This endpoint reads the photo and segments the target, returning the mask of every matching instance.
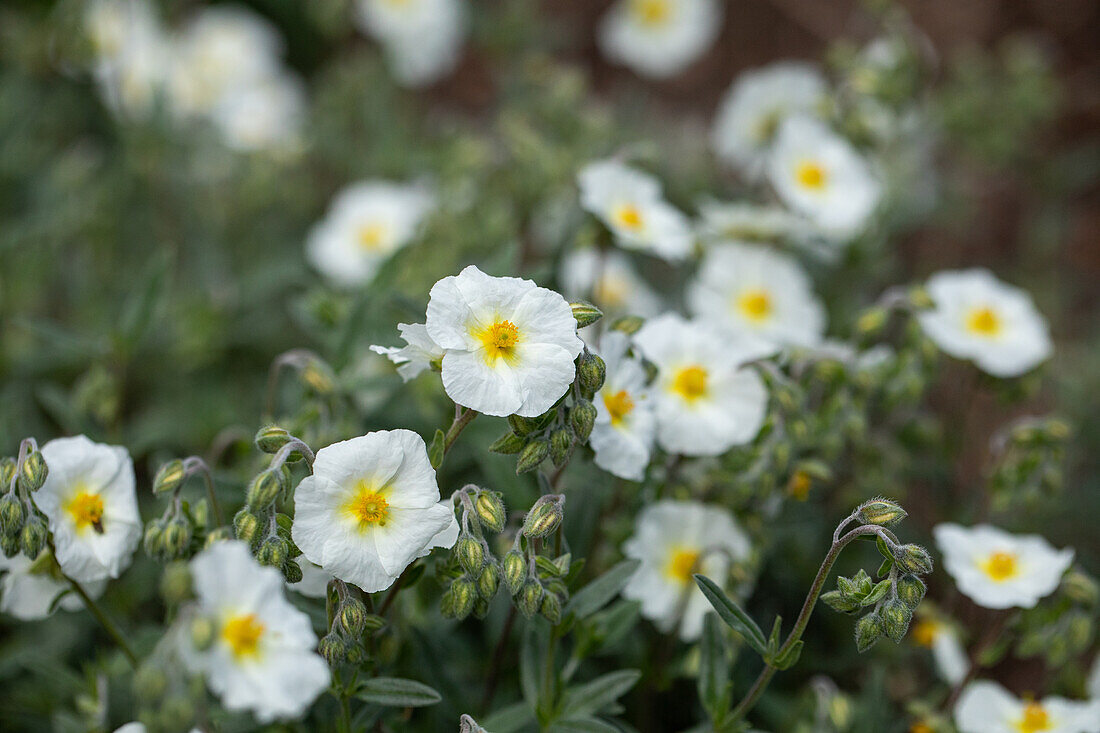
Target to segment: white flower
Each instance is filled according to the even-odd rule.
[[[34,496],[36,504],[48,518],[55,547],[55,556],[63,572],[77,582],[83,583],[118,577],[129,564],[133,553],[143,533],[143,525],[138,511],[133,464],[126,448],[94,443],[84,435],[52,440],[40,449],[48,467],[46,482]]]
[[[722,12],[720,4],[714,0],[619,0],[601,20],[598,32],[598,41],[602,52],[611,60],[628,66],[639,74],[656,78],[664,78],[677,74],[699,58],[711,45],[717,36],[721,27]]]
[[[776,132],[784,118],[790,115],[812,114],[825,98],[827,92],[826,83],[819,70],[810,64],[789,61],[775,63],[758,69],[745,72],[738,77],[722,99],[712,132],[712,144],[719,157],[755,177],[762,172]]]
[[[575,359],[583,348],[569,304],[557,293],[537,286],[532,281],[511,277],[490,277],[471,264],[457,276],[449,276],[437,282],[431,290],[426,322],[428,336],[443,349],[442,379],[446,394],[457,403],[489,415],[502,416],[513,414],[529,417],[540,415],[551,407],[566,391],[575,378]]]
[[[94,0],[85,6],[85,24],[96,55],[94,73],[107,104],[115,111],[129,116],[146,116],[152,111],[158,95],[162,90],[167,76],[169,64],[169,44],[150,4],[133,0]]]
[[[662,199],[661,185],[655,178],[614,160],[608,159],[587,164],[578,174],[581,203],[586,210],[600,218],[612,232],[618,245],[624,248],[649,252],[667,260],[681,260],[690,253],[694,239],[689,221],[685,215]]]
[[[405,347],[387,347],[376,345],[369,347],[374,352],[385,356],[397,367],[397,371],[406,383],[431,367],[433,363],[437,364],[441,362],[444,352],[429,336],[425,324],[398,324],[399,333],[406,343]]]
[[[961,733],[1097,733],[1100,729],[1100,701],[1074,701],[1052,696],[1038,701],[1024,701],[1017,698],[995,682],[979,680],[969,684],[960,697],[954,709],[955,723]]]
[[[601,338],[601,354],[606,366],[606,377],[604,385],[594,399],[598,414],[589,441],[595,453],[596,466],[624,479],[640,481],[648,465],[656,431],[656,417],[653,404],[649,398],[646,371],[640,360],[627,354],[630,339],[622,332],[609,332]]]
[[[703,574],[722,586],[732,563],[744,560],[749,556],[750,545],[745,533],[726,510],[694,502],[662,500],[647,506],[638,515],[634,535],[623,544],[623,552],[629,558],[641,559],[641,564],[623,590],[623,597],[640,601],[642,615],[654,621],[661,630],[667,632],[678,630],[682,640],[691,641],[700,637],[704,615],[713,609],[693,580],[693,573]]]
[[[328,685],[330,677],[328,665],[314,650],[317,640],[308,615],[292,606],[285,597],[283,575],[274,568],[261,566],[254,560],[245,544],[238,541],[221,541],[205,549],[190,562],[197,603],[195,612],[213,623],[213,642],[202,650],[185,643],[181,651],[184,663],[190,671],[203,674],[208,684],[228,710],[250,710],[261,723],[301,715]]]
[[[326,598],[328,584],[334,576],[319,566],[307,561],[299,561],[298,563],[302,571],[302,579],[295,583],[287,583],[287,587],[306,597],[313,598]]]
[[[1047,325],[1027,292],[998,281],[989,271],[982,269],[940,272],[928,280],[926,289],[934,304],[933,308],[918,314],[918,319],[926,334],[943,351],[955,357],[973,360],[980,369],[998,377],[1013,377],[1027,372],[1049,357],[1052,347]]]
[[[947,682],[953,685],[961,681],[967,674],[970,668],[969,658],[959,639],[957,631],[949,624],[933,617],[925,617],[913,624],[912,635],[915,642],[931,650],[939,674]]]
[[[700,221],[699,231],[704,240],[727,240],[773,242],[788,240],[803,242],[813,237],[813,228],[807,220],[780,207],[744,202],[703,201],[699,206]]]
[[[466,33],[466,5],[460,0],[357,0],[356,21],[362,31],[382,43],[397,80],[406,86],[419,87],[435,82],[452,71],[458,61]]]
[[[212,120],[221,133],[226,144],[231,148],[243,151],[252,151],[276,148],[294,148],[306,106],[304,88],[299,78],[289,73],[280,73],[223,97],[211,112]]]
[[[605,314],[649,316],[657,314],[660,307],[659,298],[649,286],[636,272],[627,257],[616,251],[600,251],[593,248],[570,251],[563,259],[560,276],[565,294],[569,297],[589,300],[599,307]]]
[[[347,187],[335,197],[324,220],[313,227],[307,242],[307,257],[313,266],[337,285],[350,288],[368,283],[374,276],[381,264],[415,237],[423,221],[434,205],[434,196],[424,186],[396,184],[384,181],[364,181]]]
[[[23,621],[42,619],[49,616],[51,607],[58,596],[71,590],[71,585],[53,575],[54,560],[47,554],[32,562],[20,553],[8,559],[0,553],[0,572],[4,573],[0,583],[0,611]],[[75,593],[68,593],[61,598],[57,607],[67,611],[76,611],[84,608],[84,604]],[[82,584],[83,590],[93,598],[99,598],[106,586],[106,580]]]
[[[696,316],[729,328],[737,333],[752,334],[776,344],[811,347],[821,343],[825,328],[825,311],[813,293],[812,284],[796,260],[769,247],[730,242],[709,248],[700,266],[698,277],[687,288],[687,301],[691,312]]]
[[[863,158],[851,145],[820,121],[806,116],[786,118],[780,125],[768,163],[768,171],[771,183],[785,204],[809,218],[824,234],[836,239],[846,239],[858,234],[875,210],[882,195],[882,188]]]
[[[441,501],[434,471],[429,462],[425,444],[418,434],[405,430],[375,432],[328,446],[317,452],[312,475],[303,479],[295,491],[295,516],[291,536],[306,558],[338,578],[355,584],[369,593],[388,588],[408,565],[437,546],[451,546],[457,538],[457,527],[450,501]]]
[[[751,337],[739,339],[699,321],[687,321],[676,314],[665,314],[649,321],[636,333],[634,340],[643,356],[657,366],[658,374],[650,392],[655,401],[658,424],[658,443],[668,452],[692,456],[718,455],[735,445],[747,443],[756,436],[764,420],[768,396],[762,380],[754,370],[739,367],[743,363],[772,353],[774,348]]]
[[[1100,653],[1094,660],[1094,662],[1086,684],[1086,689],[1089,696],[1095,700],[1100,700]]]
[[[1056,550],[1043,538],[1037,535],[1014,535],[988,525],[978,525],[970,528],[948,523],[935,526],[933,533],[944,558],[944,567],[955,581],[960,591],[977,604],[986,608],[1003,609],[1014,607],[1033,608],[1040,599],[1056,590],[1063,574],[1073,561],[1073,549]]]

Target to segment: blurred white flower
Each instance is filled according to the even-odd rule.
[[[656,78],[670,77],[682,71],[701,56],[713,43],[721,30],[722,8],[716,0],[619,0],[601,20],[598,31],[598,40],[601,51],[609,59],[627,66],[639,74]]]
[[[450,547],[457,538],[457,525],[450,501],[442,501],[423,438],[408,430],[377,431],[325,447],[317,452],[312,475],[302,479],[295,492],[295,517],[291,536],[305,558],[333,575],[370,593],[388,588],[411,562],[439,546]]]
[[[1100,701],[1100,654],[1098,654],[1094,660],[1090,674],[1086,683],[1086,690],[1090,697],[1096,700]]]
[[[397,371],[406,383],[431,367],[432,363],[441,363],[444,352],[429,336],[425,324],[398,324],[399,333],[406,343],[405,347],[389,347],[373,345],[369,348],[376,353],[386,356],[397,367]]]
[[[1097,733],[1100,729],[1100,701],[1074,701],[1059,697],[1050,696],[1038,701],[1026,701],[1018,699],[998,684],[991,681],[979,680],[969,684],[960,697],[954,709],[954,719],[960,733]]]
[[[23,621],[42,619],[50,616],[50,610],[58,596],[71,590],[70,584],[55,576],[55,562],[46,551],[33,562],[20,553],[9,558],[0,555],[0,570],[3,574],[0,584],[0,611]],[[57,608],[68,611],[77,611],[84,608],[84,604],[76,593],[68,593],[58,601]],[[98,598],[106,588],[106,579],[82,584],[83,589],[91,598]]]
[[[1074,553],[1072,549],[1055,550],[1045,539],[1037,535],[1014,535],[986,524],[967,528],[950,522],[936,526],[932,531],[944,558],[944,567],[955,581],[959,590],[977,604],[986,608],[1003,609],[1014,607],[1030,608],[1057,588],[1064,573],[1073,561]]]
[[[984,371],[998,377],[1013,377],[1027,372],[1049,357],[1052,347],[1047,325],[1027,292],[1001,282],[985,268],[936,273],[929,279],[926,287],[935,307],[918,314],[918,319],[926,334],[943,351],[957,358],[971,359]]]
[[[623,545],[624,556],[641,560],[641,564],[623,590],[623,597],[640,601],[642,615],[652,620],[664,632],[677,631],[683,640],[692,641],[700,637],[704,615],[713,609],[694,581],[693,574],[703,574],[722,586],[732,563],[747,559],[751,545],[745,533],[725,509],[695,502],[662,500],[647,506],[638,514],[634,534]]]
[[[595,464],[612,474],[628,480],[640,481],[649,462],[656,430],[656,419],[653,402],[649,399],[646,370],[640,360],[628,354],[629,338],[621,332],[613,331],[605,334],[601,339],[599,352],[606,365],[605,383],[594,400],[597,410],[597,416],[589,441],[595,453]]]
[[[143,117],[151,113],[166,81],[170,62],[169,43],[151,4],[134,0],[94,0],[85,6],[85,24],[95,55],[94,74],[106,102],[114,111],[126,116]]]
[[[328,584],[334,576],[319,566],[304,560],[299,560],[298,563],[302,571],[302,579],[295,583],[286,583],[288,588],[306,597],[313,598],[326,598]]]
[[[820,343],[825,329],[825,311],[813,292],[812,283],[795,259],[768,247],[731,242],[709,248],[701,264],[697,278],[688,285],[687,296],[688,308],[696,317],[726,327],[739,334],[752,334],[780,346],[799,346],[812,347]]]
[[[780,125],[768,163],[768,174],[773,187],[786,205],[810,219],[823,234],[834,239],[847,239],[856,235],[864,228],[877,206],[882,195],[882,187],[865,160],[850,144],[819,120],[806,116],[787,117]]]
[[[558,293],[536,286],[533,281],[510,277],[490,277],[471,264],[457,276],[449,276],[437,282],[431,290],[426,322],[428,336],[443,349],[442,380],[447,395],[456,403],[489,415],[502,416],[513,414],[529,417],[540,415],[547,410],[564,394],[575,378],[575,359],[583,348],[569,304]]]
[[[719,455],[735,445],[747,443],[755,437],[763,423],[768,397],[763,381],[754,370],[740,367],[745,362],[774,353],[774,347],[753,337],[736,337],[699,321],[688,321],[677,315],[669,313],[650,320],[635,334],[634,342],[645,358],[656,365],[658,372],[650,393],[655,402],[658,422],[658,442],[665,451],[691,456]]]
[[[768,154],[780,124],[788,116],[814,113],[827,94],[826,82],[817,67],[807,63],[784,61],[742,73],[727,91],[720,105],[712,132],[712,144],[718,156],[725,161],[741,169],[749,176],[755,177],[763,173]]]
[[[356,21],[361,30],[382,44],[395,76],[401,84],[411,87],[420,87],[433,83],[453,71],[460,55],[467,31],[465,3],[460,0],[358,0],[356,7]]]
[[[229,147],[243,151],[252,151],[276,148],[293,149],[298,141],[298,136],[306,106],[304,87],[297,76],[287,73],[281,73],[225,96],[212,111],[211,118]]]
[[[560,272],[561,280],[566,297],[590,300],[607,315],[636,315],[645,317],[655,315],[660,309],[660,298],[636,272],[629,259],[618,251],[602,251],[592,248],[572,250],[563,259]]]
[[[780,207],[746,202],[723,202],[710,200],[702,202],[699,206],[700,222],[698,227],[701,237],[707,241],[735,240],[753,242],[776,242],[790,240],[801,244],[815,235],[813,227],[808,220]]]
[[[396,184],[384,181],[364,181],[346,187],[334,199],[324,219],[313,227],[307,239],[306,255],[312,265],[335,284],[349,288],[369,283],[381,265],[398,250],[407,245],[415,236],[435,203],[433,194],[424,186]]]
[[[649,252],[667,260],[680,260],[690,254],[694,240],[690,222],[686,216],[663,199],[660,184],[655,178],[609,158],[588,164],[578,174],[581,203],[584,209],[600,218],[612,232],[618,245],[624,248]]]
[[[314,651],[317,641],[308,615],[292,606],[285,597],[283,577],[277,569],[258,565],[242,541],[216,542],[196,556],[190,563],[197,600],[195,613],[213,624],[213,639],[201,649],[185,643],[181,652],[185,666],[194,673],[201,673],[228,710],[250,710],[261,723],[301,715],[328,686],[330,677],[327,663]]]
[[[956,684],[966,676],[970,667],[969,659],[959,639],[957,631],[949,624],[939,619],[928,616],[917,621],[912,628],[912,637],[916,643],[931,650],[937,671],[947,683]]]
[[[34,496],[36,504],[48,518],[55,548],[55,557],[63,572],[77,582],[83,583],[118,577],[129,564],[133,553],[143,534],[143,525],[138,509],[132,460],[124,447],[94,443],[84,435],[52,440],[40,449],[48,467],[46,482]]]

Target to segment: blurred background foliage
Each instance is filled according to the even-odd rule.
[[[818,289],[830,306],[831,335],[850,336],[855,315],[891,285],[916,281],[941,268],[982,265],[1033,292],[1058,344],[1052,365],[1029,385],[1024,408],[1006,408],[1002,390],[966,365],[944,362],[895,464],[871,475],[838,475],[784,506],[766,534],[769,547],[750,606],[760,618],[794,611],[817,564],[830,518],[877,491],[903,498],[922,541],[937,520],[974,521],[986,516],[982,489],[993,470],[988,441],[1018,414],[1062,413],[1075,428],[1062,491],[1027,517],[1000,516],[1006,529],[1040,527],[1055,546],[1074,545],[1085,568],[1100,573],[1094,519],[1100,511],[1100,308],[1100,187],[1098,8],[1094,3],[1033,0],[934,1],[904,4],[760,0],[729,5],[721,38],[702,60],[670,82],[647,82],[599,59],[593,27],[609,2],[486,0],[475,3],[471,36],[455,74],[426,90],[411,92],[394,85],[375,46],[351,27],[347,0],[247,2],[277,25],[287,41],[287,61],[308,83],[309,105],[301,149],[277,155],[231,153],[202,125],[180,129],[159,115],[145,121],[117,120],[103,104],[90,76],[79,1],[8,0],[0,8],[0,440],[10,454],[22,438],[78,433],[130,447],[143,487],[165,458],[199,453],[215,463],[224,502],[234,509],[259,458],[247,443],[265,414],[296,415],[316,445],[367,430],[403,426],[428,436],[451,418],[438,380],[418,380],[401,390],[388,362],[365,351],[370,343],[396,343],[395,323],[421,320],[430,284],[472,262],[495,275],[517,274],[554,288],[560,254],[587,233],[576,199],[574,172],[588,160],[626,149],[663,179],[671,200],[689,212],[704,197],[728,199],[753,192],[714,163],[704,134],[720,95],[741,70],[782,58],[828,59],[834,78],[845,78],[861,45],[885,31],[907,38],[919,59],[912,78],[875,79],[883,98],[921,95],[934,123],[938,197],[903,196],[883,225],[857,242],[833,265],[813,269]],[[304,264],[304,236],[341,186],[368,177],[433,181],[441,206],[417,242],[398,253],[366,291],[334,293]],[[802,664],[778,681],[759,714],[774,723],[815,706],[806,684],[815,673],[841,680],[862,713],[846,731],[902,730],[899,705],[930,677],[911,645],[875,647],[876,664],[855,661],[848,620],[822,613],[812,623]],[[98,678],[62,672],[64,662],[92,659],[96,631],[86,614],[64,614],[13,633],[5,620],[0,655],[0,721],[5,729],[81,728],[77,712]],[[408,622],[407,645],[380,652],[444,693],[445,703],[417,715],[422,730],[450,729],[503,622],[494,611],[486,623],[467,622],[459,635],[440,623]],[[576,459],[567,515],[569,545],[595,569],[610,565],[634,513],[606,513],[614,480]],[[515,477],[508,457],[485,454],[484,447],[504,429],[500,420],[475,421],[440,476],[444,494],[470,479],[504,492],[510,508],[525,508],[538,494],[532,481]],[[657,678],[658,697],[638,689],[625,699],[627,718],[642,730],[677,730],[696,718],[692,707],[661,702],[694,699],[693,683],[671,672]],[[149,648],[159,616],[155,565],[141,558],[107,594],[106,605],[123,618],[147,618],[148,628],[131,629]],[[283,375],[270,392],[269,373],[274,357],[294,347],[314,350],[334,369],[335,390]],[[619,641],[604,670],[646,665],[655,631]],[[1040,690],[1049,671],[1041,661],[1015,659],[996,671]],[[932,594],[966,622],[981,624],[981,614],[934,575]],[[644,272],[674,302],[678,275],[650,261]],[[200,2],[172,0],[159,7],[169,22],[188,15]],[[126,685],[112,685],[113,703],[125,710]],[[874,452],[870,439],[855,438],[850,450]],[[110,675],[123,675],[117,656],[103,660]],[[505,681],[499,699],[515,699],[514,681]],[[734,666],[741,687],[756,671]],[[735,460],[726,468],[732,481],[746,469]],[[602,516],[607,542],[593,548]],[[837,568],[848,574],[873,553]],[[668,479],[689,490],[692,476]]]

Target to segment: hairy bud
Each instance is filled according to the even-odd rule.
[[[212,529],[207,533],[204,546],[209,547],[215,543],[221,541],[233,539],[233,533],[230,527],[224,526]]]
[[[857,622],[855,628],[855,640],[858,652],[862,653],[875,644],[881,637],[884,631],[882,621],[877,612],[873,612],[860,618]]]
[[[282,570],[286,582],[291,584],[300,582],[304,577],[303,572],[299,564],[293,560],[288,560],[283,563]]]
[[[516,604],[519,610],[527,617],[533,617],[540,609],[544,590],[542,586],[538,581],[530,580],[525,584],[516,598]]]
[[[899,504],[884,498],[878,498],[868,501],[859,507],[859,518],[862,523],[883,526],[888,526],[896,523],[907,517],[907,513]]]
[[[251,543],[259,537],[260,519],[246,508],[243,508],[234,516],[234,528],[238,539]]]
[[[489,451],[497,454],[510,455],[515,454],[520,452],[526,444],[525,438],[510,431],[499,438],[489,446]]]
[[[506,522],[506,511],[500,493],[483,490],[479,490],[474,500],[474,508],[478,519],[485,528],[497,534],[503,530]]]
[[[516,467],[516,473],[520,474],[534,470],[548,457],[550,450],[550,446],[549,441],[542,439],[537,439],[531,441],[520,451]]]
[[[21,545],[20,538],[20,532],[18,528],[12,532],[7,532],[0,534],[0,549],[6,558],[10,558],[19,553]]]
[[[563,512],[560,499],[546,501],[540,500],[525,517],[523,528],[524,534],[532,538],[545,537],[556,529],[562,520]]]
[[[216,634],[215,626],[211,619],[205,616],[198,616],[191,621],[189,630],[192,643],[197,650],[204,650],[209,648],[214,642]]]
[[[919,604],[923,597],[926,591],[926,585],[920,578],[915,575],[905,575],[897,581],[897,597],[911,610],[915,609]]]
[[[13,533],[19,530],[22,526],[25,515],[23,504],[14,493],[7,493],[0,500],[0,527],[6,533]]]
[[[561,467],[568,459],[573,446],[573,436],[570,428],[561,428],[552,432],[550,438],[550,456],[553,463],[556,467]]]
[[[364,604],[359,599],[349,595],[348,599],[341,605],[336,620],[342,630],[348,637],[356,639],[362,635],[366,625],[367,610]]]
[[[644,323],[644,319],[638,316],[624,316],[615,320],[611,326],[611,330],[619,331],[628,335],[632,335],[638,331]]]
[[[604,384],[606,377],[606,365],[600,356],[584,350],[579,359],[577,370],[578,383],[583,394],[590,399]]]
[[[453,596],[453,611],[454,617],[460,620],[465,618],[472,611],[474,603],[477,598],[477,591],[473,582],[465,578],[458,578],[452,584],[450,590]]]
[[[603,316],[602,311],[594,305],[585,301],[570,302],[570,306],[578,328],[583,328],[598,322]]]
[[[17,465],[14,459],[10,457],[5,457],[0,460],[0,491],[7,491],[10,487],[12,481],[15,477]]]
[[[161,466],[154,477],[152,492],[157,495],[175,491],[182,484],[186,476],[186,473],[183,461],[179,459],[175,459],[166,463]]]
[[[497,592],[499,572],[495,563],[487,563],[482,569],[477,578],[477,589],[480,596],[486,600],[491,600]]]
[[[562,615],[562,605],[558,596],[553,593],[546,593],[543,597],[540,607],[540,613],[552,624],[556,624],[560,623]]]
[[[519,592],[527,573],[527,563],[522,553],[513,549],[506,554],[502,561],[502,574],[510,594],[514,595]]]
[[[34,561],[46,546],[48,531],[46,524],[40,517],[31,517],[23,527],[20,533],[20,546],[23,554],[28,558]]]
[[[455,545],[455,555],[464,569],[469,573],[476,576],[480,571],[485,561],[485,552],[482,543],[478,540],[468,535],[460,538]]]
[[[18,477],[18,485],[27,492],[35,492],[43,485],[48,474],[48,468],[41,452],[33,450],[26,455]]]
[[[277,537],[270,537],[263,542],[257,554],[257,559],[260,564],[275,567],[281,567],[287,558],[287,545],[286,541],[276,536]]]
[[[164,529],[161,539],[161,545],[167,557],[180,557],[186,554],[192,537],[192,529],[189,523],[181,517],[176,517],[168,522]]]
[[[907,632],[912,616],[912,612],[904,602],[895,598],[886,601],[880,609],[880,613],[885,634],[896,643],[900,643]]]
[[[335,666],[341,663],[347,656],[349,645],[338,633],[330,632],[320,639],[318,646],[318,653],[327,661],[330,666]]]
[[[261,428],[256,434],[254,440],[256,446],[263,452],[267,454],[276,454],[285,444],[291,440],[293,436],[285,429],[277,425],[270,425]]]
[[[933,571],[933,559],[926,549],[916,544],[908,544],[898,548],[894,555],[899,568],[908,573],[917,574],[927,574]]]
[[[286,486],[283,472],[279,469],[268,469],[258,474],[251,483],[247,493],[247,502],[250,507],[256,509],[263,509],[274,503]]]
[[[597,408],[590,401],[581,399],[577,401],[570,411],[570,424],[577,437],[577,440],[582,443],[588,440],[593,428],[597,415]]]

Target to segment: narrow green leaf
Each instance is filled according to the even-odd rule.
[[[366,702],[378,705],[394,707],[419,707],[433,705],[441,701],[442,697],[436,690],[422,683],[407,679],[379,677],[367,680],[357,693],[357,697]]]
[[[640,565],[640,560],[633,559],[622,561],[575,593],[565,609],[566,615],[571,613],[579,619],[584,618],[598,611],[613,599],[625,586]]]
[[[720,587],[706,576],[695,574],[694,578],[704,595],[724,622],[744,637],[751,648],[762,656],[766,654],[766,641],[762,632],[759,627],[746,612],[724,593]]]
[[[566,689],[562,697],[561,714],[568,718],[576,718],[598,712],[613,703],[635,685],[641,675],[640,670],[620,670],[599,677],[589,682]]]
[[[782,627],[782,618],[778,615],[774,622],[767,644],[767,653],[769,657],[774,656],[780,648]]]
[[[550,726],[549,731],[553,733],[620,733],[621,729],[598,718],[586,716],[557,721]]]
[[[529,727],[534,721],[534,713],[526,701],[522,701],[498,710],[479,722],[484,729],[493,733],[516,733]]]
[[[885,578],[893,566],[894,562],[892,557],[884,560],[878,569],[877,574],[877,578]]]
[[[781,655],[776,657],[771,664],[780,670],[785,670],[797,663],[802,651],[804,644],[803,640],[799,640],[794,643]]]
[[[700,647],[699,675],[697,681],[698,694],[703,705],[712,721],[722,719],[730,709],[729,663],[724,640],[717,615],[708,613],[704,618],[703,630]]]
[[[874,586],[873,590],[861,601],[860,605],[864,607],[872,605],[884,598],[891,585],[890,580],[883,580]]]
[[[433,468],[438,468],[441,464],[443,460],[445,452],[445,433],[438,428],[428,449],[429,460]]]

